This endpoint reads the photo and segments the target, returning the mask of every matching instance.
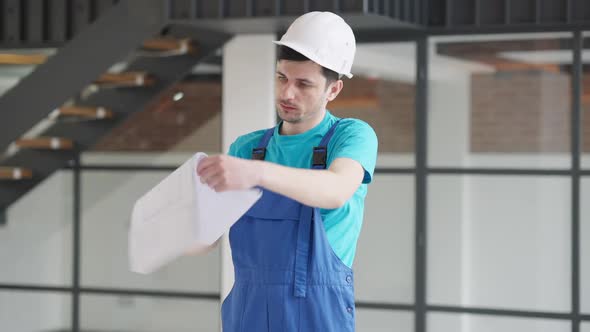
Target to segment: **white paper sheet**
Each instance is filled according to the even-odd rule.
[[[131,227],[129,234],[129,255],[131,271],[146,274],[154,271],[184,254],[189,250],[194,253],[204,252],[232,226],[261,196],[262,192],[257,189],[224,192],[218,193],[201,183],[196,171],[198,162],[207,155],[200,152],[192,157],[143,196],[137,200],[133,209]]]

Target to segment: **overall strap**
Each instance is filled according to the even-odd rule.
[[[328,144],[334,133],[336,128],[342,119],[338,119],[332,126],[324,136],[320,142],[319,146],[313,148],[312,169],[326,169],[327,157],[328,153],[327,148]]]
[[[319,214],[319,209],[315,209],[309,206],[302,205],[300,215],[298,229],[295,261],[294,282],[294,297],[306,297],[308,266],[310,252],[311,238],[311,233],[312,222],[315,218],[315,214]],[[327,150],[327,146],[340,120],[338,120],[323,137],[318,147],[314,147],[312,169],[325,169],[326,165]]]
[[[253,147],[251,159],[256,160],[264,160],[265,158],[266,152],[266,148],[270,140],[274,133],[275,129],[274,127],[272,128],[267,129],[260,141],[258,147],[254,148]]]

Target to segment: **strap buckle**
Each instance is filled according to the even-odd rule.
[[[266,152],[266,148],[262,147],[263,148],[253,148],[252,153],[252,158],[250,159],[257,160],[264,160],[265,158]]]
[[[312,166],[315,168],[319,167],[324,168],[326,167],[327,157],[327,148],[325,147],[314,147],[313,150]]]

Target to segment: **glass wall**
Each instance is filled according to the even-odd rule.
[[[37,186],[35,190],[29,192],[9,207],[7,211],[7,224],[0,226],[0,265],[4,267],[0,269],[0,283],[17,284],[38,284],[46,286],[66,286],[72,283],[72,248],[73,192],[72,171],[59,171]]]
[[[202,332],[219,331],[221,326],[218,318],[220,309],[218,301],[212,301],[188,299],[158,298],[153,297],[100,295],[83,295],[81,299],[80,312],[80,330],[85,331],[134,331],[151,332],[172,331],[187,332],[191,331]]]
[[[572,327],[567,315],[572,311],[572,208],[571,134],[573,59],[573,34],[567,33],[507,34],[497,35],[446,36],[429,38],[427,221],[427,288],[428,331],[569,331]],[[524,318],[524,312],[552,313],[556,316],[563,315],[564,320],[550,319],[543,313],[537,318]],[[468,314],[470,308],[488,309],[489,315]],[[581,258],[583,272],[586,246],[582,238]],[[501,312],[510,312],[515,317],[503,317]]]
[[[353,268],[355,272],[355,291],[357,302],[357,331],[388,331],[394,326],[401,331],[413,331],[413,313],[388,309],[384,306],[393,304],[412,306],[414,302],[414,208],[415,203],[414,176],[407,168],[413,168],[415,163],[415,97],[416,47],[414,43],[399,43],[359,44],[353,69],[354,79],[344,81],[344,89],[335,101],[328,104],[328,109],[337,116],[344,118],[353,117],[367,122],[376,132],[379,142],[379,154],[376,173],[368,189],[365,205],[364,219]]]
[[[581,210],[580,217],[581,215],[580,232],[580,258],[581,268],[580,266],[581,274],[580,278],[581,286],[581,312],[587,315],[590,315],[590,205],[586,202],[590,202],[590,177],[583,177],[581,183],[581,189],[580,206]]]
[[[571,300],[571,260],[570,247],[571,223],[565,222],[571,217],[570,180],[565,177],[470,176],[434,175],[429,179],[429,205],[428,304],[508,309],[531,311],[569,312]]]
[[[474,36],[435,37],[431,39],[429,70],[429,165],[436,167],[473,167],[534,168],[543,169],[568,168],[571,163],[570,150],[571,79],[572,47],[572,35],[568,33],[545,33],[541,34],[514,34]]]
[[[414,276],[413,272],[414,260],[414,249],[413,245],[414,233],[414,218],[413,211],[410,207],[414,205],[414,180],[412,176],[385,175],[376,175],[370,187],[365,207],[366,211],[354,266],[356,276],[354,281],[357,301],[379,303],[395,303],[414,304]]]
[[[525,318],[463,314],[431,313],[428,317],[428,332],[464,331],[493,332],[497,331],[510,332],[532,331],[539,332],[568,332],[572,330],[571,326],[571,322],[564,320],[538,319]]]
[[[69,331],[71,328],[71,316],[72,312],[71,303],[71,295],[67,293],[52,293],[28,291],[6,290],[0,290],[0,331],[7,331],[23,332],[46,331]]]
[[[581,91],[582,98],[581,99],[581,112],[582,110],[581,119],[582,121],[581,126],[582,130],[581,134],[582,138],[581,147],[582,151],[581,162],[582,168],[586,169],[590,169],[590,32],[584,32],[582,36],[585,36],[583,43],[582,58],[582,73],[581,78],[582,82]]]
[[[333,102],[329,103],[327,107],[331,112],[340,117],[351,117],[360,119],[370,124],[377,134],[379,141],[379,163],[384,167],[414,167],[415,135],[415,93],[416,51],[415,43],[406,42],[404,43],[380,43],[376,44],[364,43],[358,45],[352,72],[355,76],[350,80],[345,80],[343,90]]]
[[[118,171],[85,171],[82,175],[82,209],[81,286],[86,287],[97,287],[189,292],[219,293],[220,267],[219,247],[205,256],[185,256],[151,274],[141,275],[130,271],[128,257],[122,254],[128,251],[128,234],[131,212],[135,201],[169,174],[169,171],[146,171],[140,172]],[[108,238],[108,246],[104,240]]]
[[[413,313],[409,312],[385,310],[373,309],[356,309],[356,331],[369,332],[389,332],[393,329],[397,332],[410,332],[414,331],[414,317]]]
[[[570,135],[572,59],[572,36],[569,32],[475,36],[432,37],[429,41],[428,132],[416,132],[416,43],[359,44],[353,80],[347,80],[341,96],[327,107],[337,116],[359,118],[373,126],[380,140],[377,170],[366,199],[365,214],[355,262],[358,331],[414,331],[419,308],[414,294],[422,276],[415,276],[416,265],[426,264],[427,331],[571,331],[571,320],[522,317],[524,311],[568,315],[572,309],[571,259],[572,185]],[[73,225],[76,199],[80,204],[80,328],[86,330],[183,331],[216,331],[220,328],[218,299],[209,299],[220,293],[220,248],[204,256],[184,257],[148,276],[130,273],[126,253],[132,203],[196,151],[217,152],[221,151],[220,82],[210,82],[204,85],[180,87],[101,141],[93,152],[83,155],[79,198],[73,196],[73,170],[59,171],[8,209],[8,223],[0,228],[0,263],[11,268],[0,270],[0,331],[68,330],[71,325],[73,285]],[[581,310],[590,316],[590,207],[590,180],[586,172],[582,180],[580,250]],[[428,139],[426,172],[416,172],[416,134]],[[416,209],[426,197],[426,239],[416,244],[416,229],[423,220]],[[588,116],[583,116],[583,150],[589,148]],[[470,308],[489,309],[489,315],[468,314]],[[208,111],[200,114],[185,103],[198,103]],[[45,289],[34,291],[7,289],[14,285]],[[183,92],[183,103],[169,103],[178,92]],[[427,256],[417,256],[416,249],[425,243]],[[499,315],[494,310],[511,311],[511,317]],[[588,170],[589,158],[585,154],[581,164]],[[590,332],[590,323],[583,323],[582,332]],[[583,92],[582,105],[585,113],[587,99]],[[417,180],[426,180],[427,186],[417,186]]]

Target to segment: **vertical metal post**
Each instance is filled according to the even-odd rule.
[[[475,26],[479,27],[481,24],[482,11],[481,8],[481,0],[475,0],[474,7],[474,22]]]
[[[339,13],[343,11],[342,4],[342,0],[333,0],[333,4],[334,10],[335,12]]]
[[[427,160],[428,84],[428,37],[422,36],[417,41],[416,91],[415,110],[416,123],[415,136],[416,169],[415,184],[416,189],[415,194],[415,280],[415,302],[416,306],[415,323],[415,332],[427,332],[426,321],[426,302],[427,286],[426,282],[427,260],[427,242],[426,244],[427,226]]]
[[[572,327],[572,332],[579,332],[581,319],[580,312],[580,183],[581,179],[580,166],[581,142],[581,134],[582,114],[581,110],[582,84],[582,63],[583,37],[581,31],[574,31],[574,50],[572,84],[572,110],[571,123],[572,133],[571,137],[572,157],[572,190],[571,194],[572,200],[572,227],[571,231],[572,243],[571,251],[572,259],[572,272],[571,281],[572,287],[571,302],[573,318]]]
[[[255,16],[257,11],[257,1],[255,0],[249,0],[245,2],[247,3],[246,7],[246,16],[251,17]]]
[[[198,15],[200,12],[200,10],[198,8],[198,3],[197,5],[198,0],[191,0],[189,4],[189,18],[192,19],[199,17]]]
[[[505,0],[505,24],[508,25],[511,23],[511,0]]]
[[[274,0],[275,2],[275,15],[278,16],[282,15],[283,11],[282,0]]]
[[[0,36],[0,38],[11,44],[15,44],[20,43],[22,38],[21,33],[21,17],[20,13],[22,4],[17,0],[6,0],[0,4],[3,8],[4,18],[2,30],[5,36]]]
[[[228,5],[227,0],[219,0],[219,18],[224,18],[227,16],[228,12]]]
[[[81,201],[80,156],[78,152],[76,152],[73,161],[73,234],[72,239],[73,237],[72,285],[72,332],[80,332],[80,263],[81,213]]]
[[[66,13],[67,9],[65,0],[52,0],[47,2],[48,15],[47,15],[49,31],[48,33],[48,39],[53,42],[63,42],[67,40],[67,17]]]
[[[35,42],[39,43],[43,41],[43,23],[45,19],[43,8],[43,1],[28,1],[28,2],[21,4],[26,12],[26,15],[21,23],[24,31],[22,31],[23,35],[23,39],[29,42]]]
[[[429,24],[430,9],[429,5],[429,1],[425,0],[422,1],[421,14],[421,24],[425,25],[423,26],[428,26]]]
[[[446,6],[445,10],[446,10],[445,16],[446,22],[445,26],[447,27],[451,27],[453,24],[452,25],[453,14],[452,16],[453,10],[453,0],[447,0],[446,2]]]

